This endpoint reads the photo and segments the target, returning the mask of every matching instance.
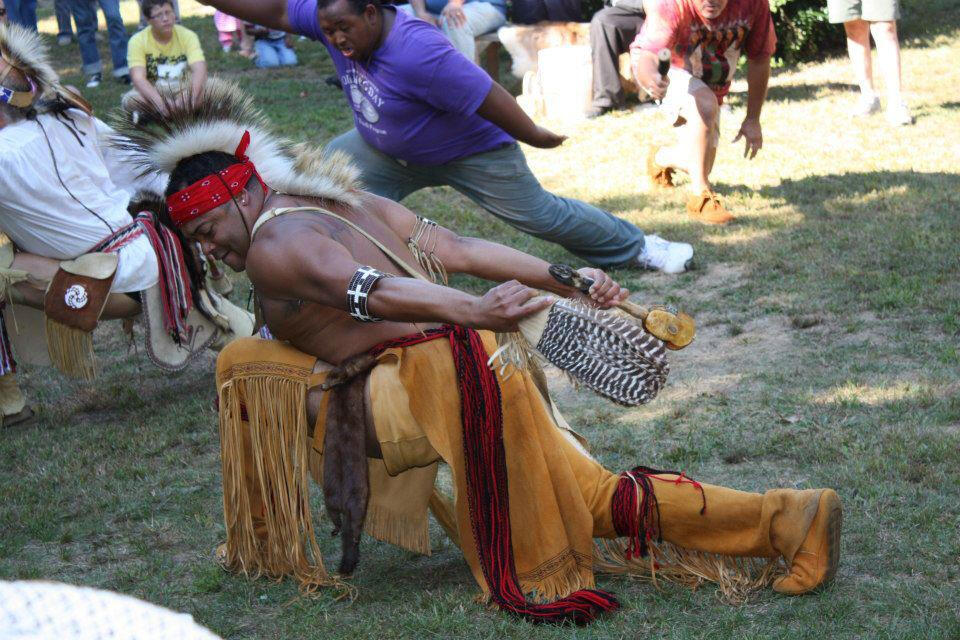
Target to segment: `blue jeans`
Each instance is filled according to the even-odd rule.
[[[298,64],[298,60],[295,52],[285,44],[284,39],[256,39],[254,45],[257,56],[255,64],[259,68],[267,68],[281,66],[294,66]]]
[[[36,0],[5,0],[4,5],[7,10],[9,20],[37,32]]]
[[[80,48],[84,74],[89,75],[102,72],[102,64],[95,36],[97,25],[96,5],[87,0],[68,0],[77,26],[77,38]],[[127,64],[127,45],[128,37],[119,8],[119,0],[97,0],[104,14],[107,24],[114,77],[119,77],[130,73]]]
[[[70,9],[69,0],[55,0],[54,5],[55,14],[58,27],[58,36],[73,36],[73,30],[71,20],[72,18]]]
[[[440,15],[434,15],[440,22],[440,28],[456,49],[462,53],[469,60],[476,62],[476,53],[475,38],[482,35],[495,31],[506,22],[506,17],[498,7],[488,2],[478,1],[464,3],[462,10],[466,19],[465,23],[459,27],[455,27],[445,18]],[[411,15],[415,15],[410,4],[396,6],[398,10],[403,10]]]
[[[644,247],[644,234],[637,226],[581,201],[557,196],[546,191],[531,172],[519,145],[515,143],[502,148],[469,156],[439,166],[427,166],[404,163],[382,153],[367,144],[353,128],[331,141],[327,150],[342,150],[352,157],[362,174],[361,179],[367,190],[375,194],[397,201],[424,187],[447,185],[460,192],[498,218],[523,232],[560,245],[592,265],[603,267],[616,267],[633,262]]]

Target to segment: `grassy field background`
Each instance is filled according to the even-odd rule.
[[[95,385],[71,382],[49,370],[22,366],[22,385],[41,411],[36,425],[0,432],[0,579],[55,579],[120,591],[184,612],[227,638],[530,638],[960,638],[960,143],[960,17],[955,0],[922,0],[903,7],[905,95],[918,119],[913,127],[890,128],[881,116],[857,121],[845,115],[855,99],[848,62],[841,57],[775,73],[763,115],[765,146],[756,161],[745,161],[739,145],[730,145],[745,107],[745,84],[737,81],[725,114],[714,180],[739,220],[721,229],[692,223],[683,212],[684,192],[651,191],[642,176],[646,143],[669,141],[671,135],[648,110],[619,113],[561,129],[571,137],[559,150],[527,150],[531,167],[549,189],[598,204],[664,237],[694,243],[700,268],[678,277],[624,271],[617,274],[643,302],[673,301],[696,317],[701,331],[692,347],[674,354],[667,389],[649,406],[624,411],[555,380],[555,392],[569,420],[591,440],[595,454],[612,469],[644,464],[682,469],[697,479],[748,489],[834,486],[846,505],[842,563],[834,584],[811,596],[788,599],[767,591],[741,606],[721,604],[713,587],[697,591],[602,576],[599,584],[620,596],[624,609],[585,629],[535,627],[474,604],[476,588],[459,553],[435,528],[433,556],[422,558],[366,538],[353,602],[336,602],[330,594],[302,600],[291,582],[250,581],[219,570],[211,555],[223,531],[212,357],[176,377],[157,370],[110,324],[99,329],[98,350],[105,372]],[[321,83],[332,68],[325,51],[315,43],[297,42],[300,68],[262,71],[217,47],[209,8],[184,0],[185,25],[200,32],[212,71],[233,77],[256,96],[281,133],[322,144],[351,125],[343,94]],[[430,189],[411,196],[404,204],[463,233],[492,238],[553,260],[577,262],[560,248],[520,235],[448,189]],[[52,47],[65,80],[82,86],[77,47]],[[85,91],[103,116],[126,89],[107,78],[99,89]],[[43,1],[41,29],[52,43],[56,24]],[[328,566],[335,566],[338,544],[322,535]],[[132,32],[136,5],[122,2]],[[456,284],[480,292],[482,283],[462,278]],[[241,280],[234,298],[246,300],[246,282]]]

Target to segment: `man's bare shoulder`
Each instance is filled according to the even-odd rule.
[[[277,216],[262,224],[251,241],[246,260],[247,271],[252,281],[265,278],[271,281],[284,277],[296,271],[305,254],[317,256],[330,249],[330,240],[336,241],[328,225],[315,214],[295,212]]]

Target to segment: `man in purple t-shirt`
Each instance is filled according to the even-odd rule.
[[[334,139],[328,147],[348,152],[362,171],[362,180],[370,192],[398,201],[424,187],[446,185],[453,187],[505,222],[526,233],[557,243],[594,266],[609,267],[632,265],[674,273],[684,272],[692,259],[693,248],[687,243],[673,243],[643,232],[634,225],[581,201],[558,197],[544,190],[530,170],[516,140],[541,148],[557,147],[565,138],[536,125],[522,110],[511,95],[472,62],[454,49],[438,28],[374,0],[206,0],[216,8],[249,21],[300,34],[322,42],[329,51],[353,114],[356,128]]]

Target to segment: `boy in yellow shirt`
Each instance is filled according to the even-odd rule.
[[[198,95],[207,78],[206,62],[198,37],[194,32],[176,23],[176,16],[171,0],[142,0],[142,11],[148,22],[148,26],[131,37],[128,46],[128,63],[134,90],[123,97],[125,102],[138,93],[158,105],[162,104],[161,93],[176,94],[190,87],[192,95]]]

